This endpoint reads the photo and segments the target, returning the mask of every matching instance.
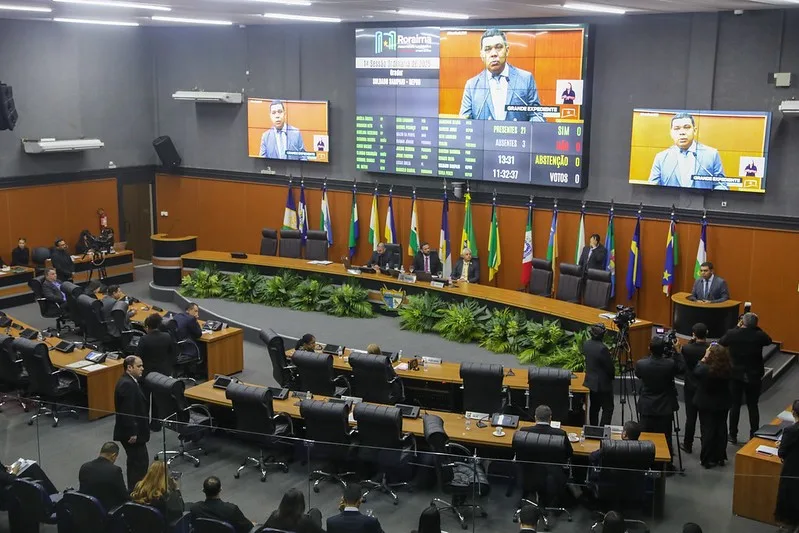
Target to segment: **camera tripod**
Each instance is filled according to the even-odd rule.
[[[622,426],[628,419],[633,420],[633,406],[627,407],[631,392],[635,408],[635,420],[638,421],[638,398],[636,380],[632,358],[629,337],[629,323],[625,324],[617,324],[618,328],[617,341],[614,347],[612,355],[620,371],[620,390],[621,422]],[[629,409],[629,419],[627,416],[626,410]]]
[[[99,280],[107,278],[107,273],[105,265],[105,253],[102,249],[94,252],[91,259],[90,263],[90,267],[88,279],[89,283],[92,280],[95,270],[97,271]],[[84,259],[87,254],[84,254]]]

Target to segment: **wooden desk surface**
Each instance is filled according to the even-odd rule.
[[[157,234],[151,235],[151,240],[155,241],[170,242],[176,242],[192,240],[197,238],[197,236],[190,235],[186,236],[178,237],[170,237],[169,235],[164,233]]]
[[[131,317],[131,321],[139,324],[143,324],[146,317],[153,313],[157,313],[163,316],[169,312],[165,310],[159,311],[152,309],[152,305],[145,302],[139,302],[129,306],[129,310],[134,310],[137,312]],[[204,332],[198,342],[209,343],[213,343],[241,333],[243,334],[243,330],[235,327],[229,327],[218,331],[208,332]],[[205,321],[199,320],[201,326],[205,324]]]
[[[74,264],[82,264],[91,262],[93,259],[93,254],[90,253],[85,255],[81,254],[71,254]],[[121,257],[130,256],[130,262],[133,262],[133,258],[134,252],[130,250],[123,250],[121,251],[115,251],[115,253],[108,253],[104,255],[107,257]],[[47,267],[52,266],[49,258],[46,263]]]
[[[16,266],[6,269],[0,269],[0,308],[10,308],[14,306],[34,301],[34,295],[27,283],[34,278],[35,272],[32,268]]]
[[[492,427],[479,428],[473,420],[469,431],[465,430],[465,420],[462,414],[428,410],[422,410],[422,413],[440,416],[444,421],[446,433],[454,441],[476,445],[510,448],[515,430],[506,428],[504,437],[494,437]],[[225,390],[213,388],[213,382],[210,381],[185,390],[185,396],[193,400],[228,408],[232,408],[232,402],[225,397]],[[656,445],[656,462],[668,462],[670,458],[664,434],[642,433],[641,440],[652,440]],[[274,411],[285,413],[294,418],[300,418],[298,403],[300,399],[289,396],[286,400],[273,400]],[[571,444],[575,454],[585,456],[598,449],[600,440],[587,439],[584,443],[576,442]],[[403,431],[424,437],[422,417],[415,419],[403,419]],[[562,426],[566,432],[581,433],[581,428]],[[520,422],[520,427],[534,425],[528,422]],[[322,396],[315,396],[314,399],[327,400]]]
[[[742,302],[735,300],[729,300],[717,303],[705,303],[698,301],[694,301],[687,299],[692,293],[684,292],[680,292],[673,294],[671,298],[673,302],[691,307],[716,309],[723,308],[738,307]]]
[[[7,269],[3,268],[0,268],[0,278],[4,278],[17,276],[34,273],[34,269],[26,266],[12,266]]]

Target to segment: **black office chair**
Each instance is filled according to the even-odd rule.
[[[28,412],[29,408],[27,397],[25,397],[29,382],[29,378],[21,359],[17,357],[17,353],[13,348],[14,337],[8,335],[0,334],[0,381],[5,387],[7,392],[0,394],[0,412],[2,412],[2,408],[6,403],[13,402],[19,403],[25,412]]]
[[[444,428],[443,418],[433,415],[424,415],[423,422],[425,439],[432,454],[439,489],[453,498],[449,501],[434,497],[430,504],[442,510],[453,512],[464,530],[468,525],[464,516],[464,511],[471,510],[474,517],[478,513],[484,518],[488,515],[477,502],[477,498],[488,495],[490,488],[487,476],[470,450],[459,444],[450,442]]]
[[[236,533],[235,528],[230,524],[224,521],[206,518],[194,518],[192,521],[192,533]]]
[[[204,375],[202,370],[204,366],[204,362],[203,353],[199,346],[193,339],[189,338],[180,339],[178,332],[178,326],[176,321],[172,318],[162,320],[162,328],[170,334],[175,344],[175,348],[177,355],[174,366],[175,370],[175,375],[196,384],[196,378]]]
[[[572,264],[562,263],[559,265],[560,275],[557,287],[556,299],[573,303],[580,303],[580,299],[583,287],[583,274],[581,269],[578,265]]]
[[[570,466],[565,436],[518,431],[513,436],[512,445],[521,476],[523,490],[521,503],[538,507],[542,512],[542,518],[545,525],[545,530],[549,530],[550,526],[548,513],[554,512],[565,513],[570,523],[573,517],[565,508],[559,505],[560,497],[566,490],[570,474]],[[512,521],[516,522],[521,509],[517,508]],[[535,501],[528,499],[532,494],[538,496]]]
[[[565,423],[568,419],[570,404],[570,388],[572,373],[568,370],[558,368],[533,366],[528,368],[527,408],[532,416],[539,405],[546,405],[551,408],[553,419]]]
[[[585,288],[583,296],[583,305],[606,310],[610,301],[612,284],[611,279],[611,273],[604,270],[592,269],[588,269],[586,275]]]
[[[76,300],[83,324],[82,330],[84,343],[87,344],[91,343],[96,345],[96,349],[104,349],[107,343],[112,346],[114,339],[109,332],[106,323],[103,318],[102,309],[102,302],[85,294],[80,294]]]
[[[320,490],[319,486],[322,481],[333,481],[346,488],[347,484],[345,478],[355,475],[355,472],[347,471],[347,465],[354,460],[356,451],[353,445],[353,439],[356,431],[349,427],[349,407],[347,403],[337,403],[307,399],[300,402],[300,413],[305,425],[305,437],[313,442],[309,450],[311,460],[327,462],[320,468],[313,469],[309,478],[314,481],[313,490],[317,494]]]
[[[112,336],[116,337],[120,350],[126,355],[135,355],[137,351],[138,340],[145,335],[145,332],[132,326],[128,318],[128,303],[121,300],[115,303],[111,311],[111,318],[114,328],[109,330]]]
[[[235,434],[242,439],[256,444],[259,449],[259,458],[247,456],[233,477],[238,478],[249,462],[258,468],[261,474],[261,481],[265,483],[268,467],[277,467],[288,473],[288,465],[283,462],[276,462],[274,457],[265,457],[264,452],[265,447],[272,447],[280,443],[280,437],[289,437],[294,435],[293,424],[290,416],[284,413],[274,414],[272,402],[272,392],[268,389],[234,382],[229,384],[226,390],[226,398],[232,401],[236,422]]]
[[[21,478],[15,478],[8,489],[9,501],[9,518],[10,530],[14,532],[38,532],[41,524],[57,524],[57,519],[54,502],[40,483],[29,479]]]
[[[275,256],[277,251],[277,232],[275,229],[263,228],[261,232],[262,236],[260,246],[260,255]]]
[[[377,481],[370,479],[362,482],[368,489],[362,498],[365,502],[368,494],[374,490],[391,495],[394,505],[398,505],[398,497],[394,489],[408,486],[408,482],[399,482],[389,483],[389,475],[406,470],[410,461],[416,455],[416,443],[413,435],[403,433],[402,429],[403,421],[400,409],[389,406],[359,403],[354,406],[353,414],[356,421],[359,440],[358,458],[362,462],[377,465]]]
[[[552,262],[544,259],[532,258],[532,271],[528,288],[529,293],[550,298],[552,294],[553,277]]]
[[[153,507],[132,502],[127,502],[110,512],[110,517],[116,527],[114,531],[124,531],[128,533],[188,533],[190,529],[190,512],[184,512],[181,517],[171,523],[167,523],[166,519],[158,510]]]
[[[66,490],[61,498],[56,504],[56,513],[59,533],[69,533],[102,532],[106,531],[109,525],[109,517],[104,507],[95,497],[72,490]]]
[[[279,244],[279,257],[296,258],[301,258],[302,246],[300,230],[294,230],[280,229],[279,233],[280,237]]]
[[[295,371],[297,367],[287,362],[285,345],[282,337],[277,334],[271,329],[259,330],[259,338],[266,346],[272,365],[272,369],[273,377],[280,387],[294,389],[294,385],[297,376]]]
[[[388,259],[389,258],[388,262],[389,268],[399,269],[402,264],[402,250],[400,245],[396,244],[386,243],[385,248]]]
[[[79,329],[83,328],[83,321],[77,302],[77,297],[85,293],[82,287],[70,281],[64,281],[61,285],[61,290],[66,297],[67,314],[71,322]]]
[[[44,276],[39,276],[32,279],[27,283],[33,293],[40,310],[40,315],[44,318],[56,318],[56,323],[55,330],[59,333],[66,328],[65,323],[68,317],[68,312],[66,302],[53,302],[44,297],[42,286],[44,282]]]
[[[377,354],[351,353],[348,360],[353,372],[352,381],[352,394],[359,397],[368,402],[393,405],[404,400],[405,392],[402,380],[397,376],[388,356]]]
[[[74,372],[64,369],[54,371],[49,356],[49,348],[47,344],[17,337],[12,344],[12,349],[21,356],[29,377],[29,391],[37,404],[36,412],[29,421],[27,425],[33,425],[34,421],[43,416],[53,416],[53,427],[57,427],[59,422],[59,415],[64,414],[78,418],[78,412],[61,404],[61,399],[81,389],[78,377]]]
[[[324,261],[328,259],[328,253],[329,245],[326,232],[322,230],[309,230],[307,233],[305,253],[305,258],[309,260],[320,260]]]
[[[166,376],[157,372],[151,372],[145,376],[143,384],[145,389],[152,393],[152,401],[156,404],[158,413],[165,428],[177,433],[179,441],[178,450],[160,451],[154,456],[157,461],[163,455],[168,467],[178,457],[187,459],[193,463],[196,468],[200,465],[200,459],[190,453],[186,450],[186,443],[196,443],[213,430],[213,419],[209,410],[205,405],[197,404],[189,404],[184,395],[186,385],[183,381]],[[207,454],[202,447],[198,446],[189,451]]]
[[[460,365],[460,376],[463,382],[463,411],[468,412],[476,412],[490,415],[498,412],[502,412],[507,404],[507,391],[503,384],[504,370],[502,365],[470,362],[465,362]]]
[[[31,260],[34,266],[35,274],[38,276],[44,273],[44,270],[46,265],[46,261],[50,258],[51,254],[50,249],[45,247],[35,247],[31,252]]]
[[[296,366],[299,377],[297,385],[297,390],[310,392],[317,395],[330,396],[336,396],[349,395],[351,390],[348,380],[342,376],[335,377],[333,367],[333,355],[298,350],[293,353],[291,360],[292,364]]]

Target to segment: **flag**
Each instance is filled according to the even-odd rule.
[[[389,193],[389,201],[385,224],[384,233],[385,243],[390,244],[397,244],[396,228],[394,223],[393,204],[393,195],[391,191]]]
[[[408,247],[408,255],[413,256],[417,254],[420,247],[419,237],[417,205],[415,190],[414,188],[412,199],[411,219],[411,223]]]
[[[283,224],[282,228],[296,230],[298,229],[297,211],[293,195],[292,185],[289,182],[288,193],[284,213]]]
[[[631,300],[636,290],[641,288],[642,280],[642,264],[640,242],[641,244],[640,232],[641,216],[639,212],[634,233],[631,241],[626,283],[627,284],[628,300]]]
[[[528,212],[527,223],[524,236],[521,282],[524,287],[527,287],[531,279],[533,252],[533,236],[532,232],[533,212],[533,207],[532,202],[528,202]]]
[[[579,225],[578,230],[574,264],[579,264],[580,258],[582,251],[585,246],[585,224],[584,226],[585,214],[584,207],[581,208]]]
[[[378,194],[377,188],[374,189],[371,205],[368,242],[373,245],[372,246],[373,251],[377,250],[377,245],[380,243],[379,230]]]
[[[492,205],[492,212],[491,223],[489,232],[488,253],[489,281],[491,281],[498,272],[501,264],[501,252],[498,221],[498,214],[496,204],[496,199],[494,198]]]
[[[443,265],[443,277],[448,279],[451,275],[452,265],[452,252],[451,248],[449,227],[448,220],[448,198],[445,190],[442,207],[442,217],[440,233],[439,250],[439,257]]]
[[[610,272],[611,276],[611,297],[615,297],[616,271],[615,244],[614,214],[612,206],[609,211],[608,224],[605,240],[607,253],[606,258],[605,270]]]
[[[301,240],[303,244],[306,242],[308,229],[309,226],[307,205],[305,200],[304,185],[302,182],[298,209],[297,213],[298,217],[298,228],[301,233]]]
[[[359,236],[359,224],[356,195],[356,188],[353,184],[351,214],[348,245],[349,247],[349,256],[352,257],[356,252],[357,244]]]
[[[674,214],[672,214],[668,233],[666,243],[665,260],[662,283],[663,287],[663,291],[666,296],[670,295],[672,287],[674,283],[675,268],[678,264],[678,241],[676,223]]]
[[[550,230],[547,252],[547,260],[551,262],[554,268],[558,268],[556,266],[558,254],[557,231],[557,227],[558,211],[557,206],[554,206]]]
[[[707,221],[704,215],[701,222],[701,232],[697,252],[694,273],[694,279],[700,279],[700,270],[701,264],[707,261]]]
[[[327,195],[326,184],[324,184],[322,190],[320,225],[320,230],[325,231],[329,247],[333,246],[333,234],[332,230],[328,199]]]
[[[471,203],[471,196],[469,192],[464,194],[465,206],[465,215],[462,233],[461,250],[468,247],[471,251],[473,257],[478,257],[478,253],[476,237],[474,232],[473,223]]]

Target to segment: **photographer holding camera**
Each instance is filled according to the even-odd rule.
[[[685,430],[682,448],[686,453],[692,453],[698,410],[694,403],[694,398],[698,385],[694,370],[698,363],[704,357],[709,345],[707,341],[707,326],[702,323],[696,323],[692,328],[692,337],[688,344],[682,347],[681,352],[685,363],[684,386],[683,390],[684,394],[686,416],[685,421]]]
[[[685,366],[681,356],[676,349],[676,338],[668,339],[661,336],[655,336],[650,343],[650,354],[647,358],[639,360],[635,366],[635,375],[641,380],[642,384],[638,402],[638,412],[644,431],[649,432],[661,433],[665,435],[670,454],[673,458],[672,432],[674,412],[678,409],[677,393],[674,378],[685,371]],[[672,461],[667,466],[667,471],[676,471]]]

